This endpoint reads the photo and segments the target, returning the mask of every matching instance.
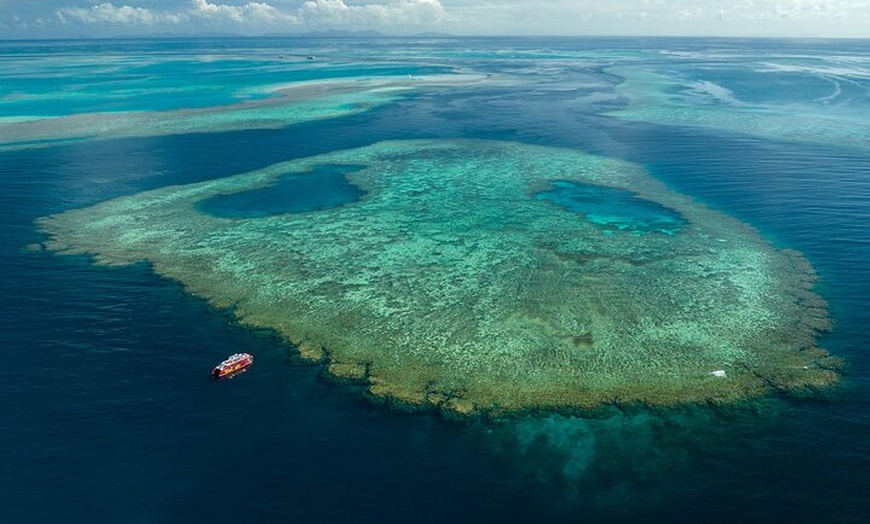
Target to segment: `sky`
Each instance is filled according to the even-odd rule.
[[[870,38],[870,0],[255,0],[0,0],[0,39],[25,38],[61,38],[223,33],[246,35],[293,34],[333,29],[353,31],[376,30],[387,34],[446,33],[461,35],[586,35],[832,37]]]

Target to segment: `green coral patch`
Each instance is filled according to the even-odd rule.
[[[326,369],[341,379],[365,382],[371,394],[405,404],[434,407],[462,414],[539,409],[595,409],[607,404],[640,403],[655,405],[704,402],[727,403],[780,391],[805,392],[837,381],[829,355],[814,344],[815,333],[828,327],[825,303],[812,291],[815,278],[810,265],[798,253],[775,249],[748,226],[667,189],[635,164],[570,151],[505,142],[441,140],[389,142],[280,164],[259,171],[191,185],[163,188],[40,219],[39,225],[49,236],[46,246],[59,253],[92,255],[98,263],[112,265],[149,261],[158,273],[183,283],[189,291],[222,308],[231,307],[244,324],[272,328],[300,347],[301,356],[329,362]],[[197,204],[209,198],[266,188],[290,173],[317,177],[316,165],[354,165],[346,178],[366,193],[359,201],[332,209],[249,218],[218,217],[202,212]],[[552,188],[555,180],[625,190],[680,215],[686,221],[677,234],[612,232],[535,195]]]

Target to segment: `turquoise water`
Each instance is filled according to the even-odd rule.
[[[0,88],[0,117],[21,116],[59,116],[94,112],[163,111],[211,107],[267,98],[275,86],[306,82],[366,77],[375,78],[416,76],[451,72],[448,66],[407,63],[356,63],[347,57],[321,55],[314,61],[306,59],[307,49],[317,49],[313,41],[310,48],[299,49],[299,43],[291,43],[287,47],[265,48],[223,45],[218,41],[168,42],[130,41],[122,48],[99,42],[85,41],[69,45],[61,43],[9,43],[2,51],[5,78]]]
[[[735,522],[864,523],[870,480],[870,153],[855,145],[867,128],[847,123],[848,135],[831,135],[836,121],[814,118],[811,109],[842,103],[864,123],[870,106],[855,92],[866,93],[870,47],[865,42],[640,39],[446,39],[329,42],[329,54],[353,62],[360,72],[401,62],[472,68],[493,75],[515,73],[509,82],[419,90],[379,109],[325,121],[273,128],[97,140],[0,152],[0,340],[10,362],[4,378],[6,408],[0,414],[0,455],[7,473],[0,477],[0,521],[17,523],[215,522]],[[244,328],[228,313],[209,308],[175,283],[157,278],[145,264],[120,269],[95,266],[86,257],[62,257],[24,247],[42,240],[34,219],[149,189],[216,179],[292,159],[404,138],[500,138],[529,144],[559,146],[637,162],[669,186],[750,223],[780,247],[797,249],[807,256],[822,277],[818,290],[828,301],[835,326],[821,344],[848,362],[844,389],[827,399],[785,400],[772,397],[747,409],[716,410],[703,407],[650,412],[640,409],[606,413],[595,419],[539,414],[499,423],[451,424],[432,415],[398,413],[370,404],[354,388],[321,381],[318,367],[297,367],[273,334]],[[42,42],[2,43],[0,67],[28,80],[22,94],[47,94],[46,103],[58,114],[84,107],[66,103],[54,79],[37,76],[66,69],[74,58],[85,64],[73,75],[97,83],[93,57],[100,53],[137,57],[124,68],[163,63],[169,53],[243,57],[236,86],[257,88],[269,73],[264,57],[289,54],[288,48],[323,55],[324,43],[288,40]],[[614,65],[641,65],[689,91],[701,79],[728,89],[752,108],[801,116],[801,134],[790,138],[765,126],[748,127],[735,104],[710,104],[707,95],[677,99],[679,109],[692,112],[712,105],[720,112],[696,127],[613,116],[610,112],[635,104],[641,92],[616,94],[624,79],[606,69]],[[842,96],[818,103],[821,86],[804,95],[805,81],[769,83],[756,70],[761,62],[848,64]],[[292,174],[287,185],[226,201],[228,215],[263,212],[257,202],[295,213],[284,201],[293,201]],[[248,373],[219,385],[208,376],[213,365],[239,349],[256,354],[256,365]],[[224,74],[199,63],[199,74],[184,78],[192,90],[223,84]],[[633,224],[638,207],[627,196],[592,193],[632,211],[618,215]],[[93,91],[92,108],[112,106],[109,83]],[[4,105],[3,117],[26,116],[35,106]],[[662,210],[652,209],[637,227],[651,227]],[[316,204],[324,192],[315,191],[292,205]],[[186,105],[184,92],[169,95],[174,108]],[[326,175],[336,187],[345,187],[338,176]],[[132,101],[124,108],[155,109]],[[135,79],[127,87],[147,89]]]
[[[561,180],[552,181],[553,189],[538,193],[535,198],[551,201],[569,211],[580,214],[587,220],[610,232],[622,231],[637,234],[656,232],[671,235],[677,233],[684,226],[686,221],[680,214],[657,203],[645,200],[628,191],[607,187]]]

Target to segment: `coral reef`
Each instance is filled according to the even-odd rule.
[[[393,102],[411,91],[473,85],[482,81],[493,82],[476,73],[467,72],[460,74],[428,75],[415,78],[413,84],[402,78],[386,77],[379,78],[355,77],[351,80],[328,80],[294,83],[274,88],[271,98],[246,101],[228,105],[160,111],[133,111],[72,114],[60,117],[0,118],[0,151],[44,147],[83,140],[160,136],[193,133],[217,133],[229,131],[255,129],[276,129],[300,123],[341,117],[359,113]]]
[[[627,103],[626,107],[606,112],[610,116],[629,121],[646,122],[662,125],[705,128],[757,136],[775,140],[785,140],[865,149],[869,136],[865,124],[868,115],[861,113],[861,107],[806,103],[776,105],[746,103],[729,96],[714,103],[703,103],[701,98],[692,99],[678,94],[687,88],[685,80],[636,66],[615,66],[607,69],[609,73],[619,76],[622,80],[615,90]]]
[[[813,292],[814,272],[801,254],[774,248],[751,227],[666,188],[637,165],[573,151],[494,141],[435,140],[389,142],[276,165],[259,171],[186,186],[167,187],[40,219],[39,226],[49,237],[45,247],[62,254],[91,254],[97,263],[111,265],[149,261],[157,273],[176,280],[220,309],[230,307],[244,324],[273,329],[298,346],[303,357],[327,361],[327,370],[341,380],[362,381],[373,396],[404,405],[440,409],[452,414],[501,413],[533,409],[595,409],[613,404],[731,403],[778,391],[803,393],[838,381],[834,360],[815,344],[815,333],[828,327],[825,302]],[[365,193],[357,202],[323,210],[246,218],[215,217],[203,211],[208,198],[273,187],[284,175],[318,174],[317,165],[353,165],[345,177]],[[683,218],[679,230],[668,233],[613,230],[537,195],[554,189],[555,180],[620,189]]]

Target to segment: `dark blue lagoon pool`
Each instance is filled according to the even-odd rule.
[[[365,166],[321,165],[308,172],[283,175],[279,177],[276,183],[265,188],[224,195],[199,202],[199,208],[205,212],[217,216],[228,218],[258,218],[271,215],[290,213],[301,213],[336,208],[356,201],[366,193],[348,181],[346,175],[362,169]]]

